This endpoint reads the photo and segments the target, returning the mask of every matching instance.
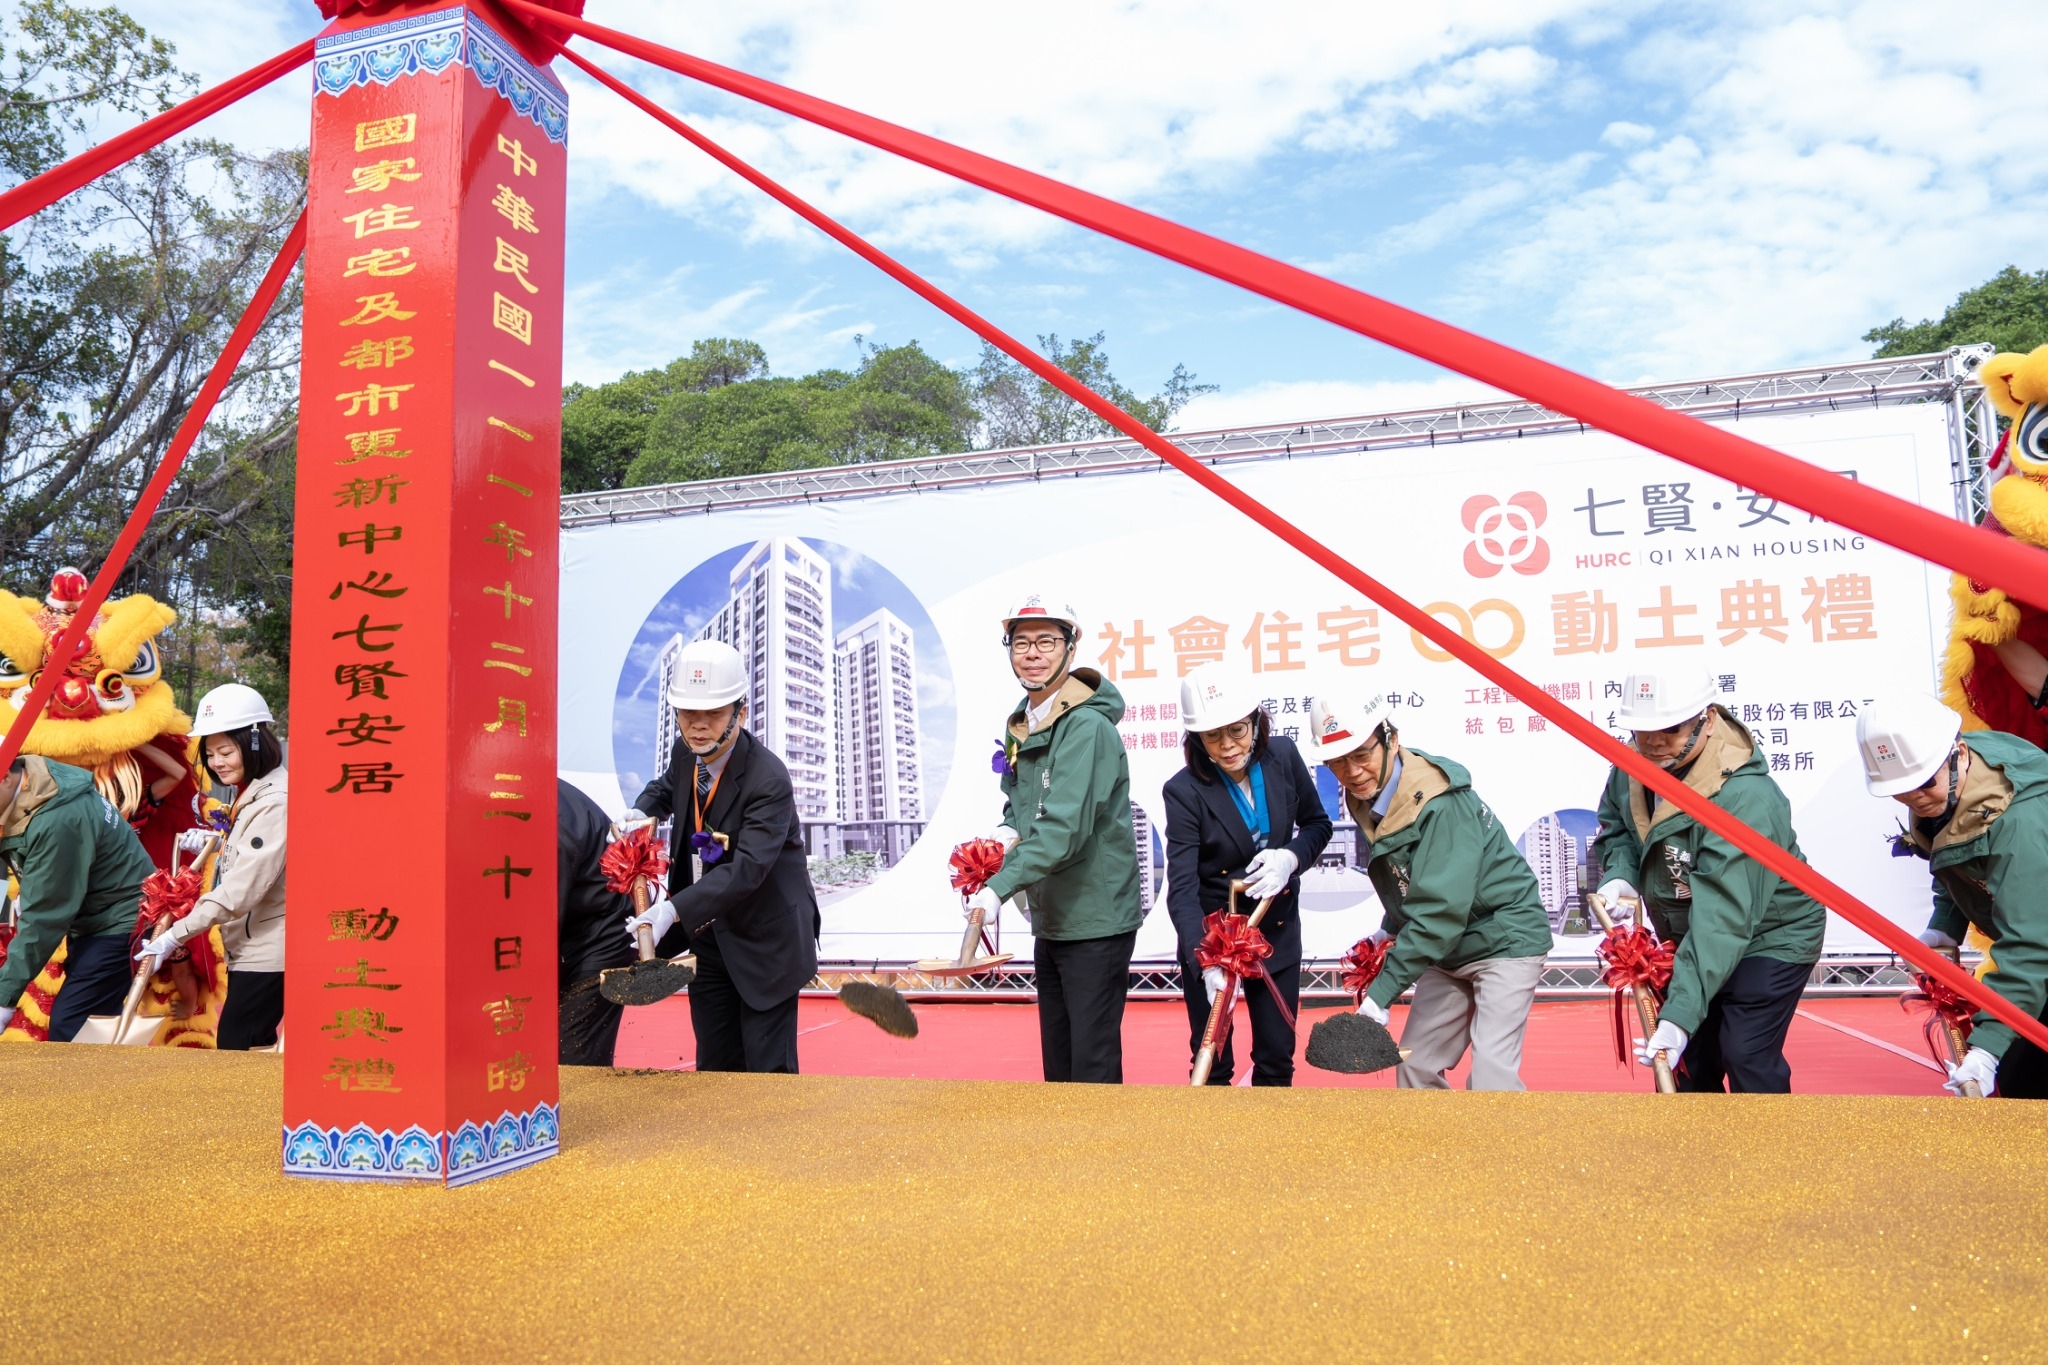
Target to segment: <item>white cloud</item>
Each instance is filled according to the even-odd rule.
[[[1436,6],[1372,6],[1312,0],[1275,8],[1137,0],[1112,7],[1076,0],[1019,8],[964,7],[932,0],[875,7],[774,0],[745,7],[620,0],[604,9],[604,22],[1121,199],[1142,199],[1225,184],[1266,156],[1312,139],[1320,146],[1383,143],[1396,128],[1422,120],[1487,118],[1536,92],[1558,63],[1524,42],[1554,19],[1606,8],[1606,0],[1476,0]],[[717,118],[689,115],[734,150],[887,244],[944,250],[965,266],[992,248],[1042,245],[1057,229],[1048,219],[844,139],[703,95],[703,88],[600,52],[596,58],[679,110],[719,109]],[[748,233],[787,236],[787,215],[757,200],[737,197],[704,172],[701,155],[585,81],[577,81],[578,151],[591,184],[624,184],[653,203],[696,216],[748,215]]]
[[[1178,414],[1176,430],[1187,432],[1395,412],[1500,401],[1507,395],[1461,376],[1448,375],[1433,379],[1408,381],[1274,381],[1196,397]]]
[[[1892,315],[1936,315],[1952,294],[2010,262],[2041,264],[2048,254],[2048,162],[2031,151],[2048,117],[2048,86],[2038,79],[2038,54],[2048,47],[2048,11],[2019,9],[2002,16],[1996,43],[1944,12],[1900,0],[1848,0],[1789,18],[1762,6],[1731,15],[1725,27],[1687,38],[1663,34],[1637,52],[1645,75],[1689,83],[1685,109],[1662,142],[1644,143],[1608,175],[1560,197],[1528,203],[1493,252],[1479,253],[1463,307],[1505,297],[1551,307],[1550,339],[1587,355],[1609,377],[1632,380],[1827,360],[1861,352],[1860,332]]]
[[[1602,131],[1600,140],[1610,146],[1626,149],[1640,146],[1652,140],[1656,130],[1648,125],[1630,121],[1622,120],[1609,123]]]

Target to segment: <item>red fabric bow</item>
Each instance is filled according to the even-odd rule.
[[[1343,968],[1342,985],[1354,995],[1354,1004],[1362,1003],[1365,993],[1380,973],[1393,943],[1392,938],[1375,943],[1369,936],[1360,940],[1342,957],[1340,964]]]
[[[599,868],[611,890],[620,894],[631,894],[636,881],[643,878],[651,881],[667,873],[669,861],[665,851],[655,842],[653,826],[644,826],[610,843],[600,858]]]
[[[191,913],[205,887],[201,866],[195,863],[174,875],[163,870],[154,871],[142,884],[137,920],[131,936],[130,951],[131,960],[145,943],[166,931],[177,921]],[[210,982],[218,965],[209,933],[195,935],[168,958],[162,971],[168,972],[168,962],[189,960],[197,979]]]
[[[1619,925],[1606,932],[1595,953],[1604,965],[1602,982],[1614,988],[1613,1018],[1617,1065],[1628,1063],[1632,1056],[1627,1044],[1633,1025],[1628,1016],[1627,995],[1631,988],[1648,991],[1660,1006],[1669,988],[1675,962],[1675,945],[1659,942],[1654,931],[1646,927]]]
[[[1196,949],[1197,963],[1204,969],[1219,967],[1240,979],[1264,975],[1263,961],[1273,953],[1273,947],[1260,930],[1250,925],[1246,915],[1215,911],[1205,917],[1204,934]]]
[[[964,896],[972,896],[982,890],[986,884],[1003,866],[1005,851],[1001,841],[988,838],[976,838],[957,845],[950,854],[951,885]]]
[[[1935,1060],[1943,1065],[1952,1061],[1945,1033],[1952,1027],[1965,1042],[1973,1032],[1975,1007],[1958,992],[1927,974],[1916,974],[1917,990],[1901,996],[1901,1008],[1912,1009],[1917,1008],[1925,1012],[1924,1032]]]

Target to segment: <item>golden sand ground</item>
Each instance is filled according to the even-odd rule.
[[[129,1359],[160,1351],[197,1359],[971,1359],[1482,1360],[2041,1359],[2048,1355],[2048,1105],[1905,1099],[1422,1094],[1372,1090],[1254,1091],[575,1071],[563,1074],[563,1154],[537,1167],[458,1191],[291,1180],[278,1174],[279,1058],[48,1046],[0,1049],[0,1195],[12,1250],[0,1272],[0,1338],[7,1360]]]

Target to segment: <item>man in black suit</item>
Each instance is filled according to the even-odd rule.
[[[722,641],[699,640],[683,649],[666,701],[676,709],[679,737],[668,770],[642,790],[628,821],[674,817],[668,897],[645,915],[666,957],[694,950],[698,974],[688,990],[699,1071],[797,1072],[797,996],[817,972],[816,943],[820,923],[788,772],[782,761],[745,730],[747,684],[740,654]],[[627,920],[629,937],[639,920]]]
[[[1191,1055],[1199,1051],[1211,1006],[1224,982],[1221,968],[1202,969],[1194,956],[1207,912],[1226,908],[1232,880],[1251,883],[1238,908],[1248,915],[1260,899],[1275,900],[1258,927],[1274,948],[1264,967],[1292,1015],[1298,1008],[1301,953],[1299,869],[1313,865],[1332,835],[1332,822],[1292,741],[1270,733],[1270,722],[1248,682],[1215,663],[1191,669],[1181,685],[1185,767],[1165,784],[1169,913],[1177,930],[1185,997],[1191,1028]],[[1295,1034],[1264,981],[1245,980],[1242,990],[1252,1024],[1253,1085],[1290,1086],[1294,1068]],[[1208,1083],[1229,1085],[1233,1074],[1232,1048],[1217,1053]]]
[[[617,934],[619,921],[632,915],[630,896],[612,890],[599,864],[610,837],[611,823],[597,803],[575,786],[558,778],[558,986],[560,1001],[559,1064],[612,1066],[623,1008],[603,998],[595,984],[601,971],[633,962],[636,957],[634,945]]]

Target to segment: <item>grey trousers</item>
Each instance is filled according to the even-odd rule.
[[[1474,1057],[1467,1088],[1476,1091],[1525,1091],[1519,1072],[1524,1032],[1546,957],[1540,956],[1486,959],[1452,970],[1429,967],[1417,981],[1400,1042],[1411,1056],[1396,1069],[1399,1088],[1449,1089],[1446,1075],[1470,1048]]]

